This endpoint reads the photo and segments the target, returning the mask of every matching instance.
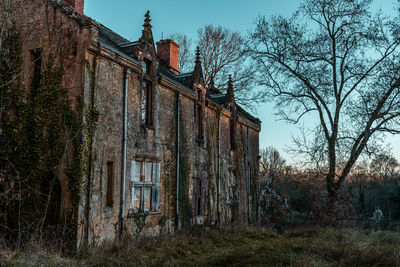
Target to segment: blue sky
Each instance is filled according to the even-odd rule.
[[[280,15],[288,17],[295,11],[300,4],[300,0],[250,0],[246,1],[240,0],[205,0],[199,1],[184,0],[85,0],[85,14],[103,24],[128,39],[136,40],[140,37],[145,13],[150,10],[155,41],[160,40],[162,35],[167,35],[174,32],[187,34],[192,39],[196,39],[197,30],[207,24],[221,25],[228,28],[245,34],[254,27],[254,20],[260,15]],[[278,149],[289,162],[296,162],[295,158],[285,152],[285,147],[291,144],[291,137],[299,134],[298,126],[275,120],[272,102],[258,106],[256,116],[262,120],[262,130],[260,136],[260,149],[271,145]],[[376,9],[380,8],[384,13],[394,15],[393,0],[378,0],[373,4]],[[389,136],[388,141],[392,146],[394,155],[400,160],[400,137],[393,137]]]

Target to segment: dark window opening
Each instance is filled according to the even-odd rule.
[[[114,182],[115,184],[114,177],[115,179],[114,170],[114,162],[107,162],[107,184],[106,201],[106,205],[110,207],[114,206],[113,205],[114,199]]]
[[[197,105],[196,110],[196,137],[198,141],[202,141],[203,139],[203,114],[202,107],[201,105]]]
[[[32,72],[31,79],[31,96],[33,97],[35,96],[40,85],[41,76],[42,68],[42,54],[41,49],[33,49],[35,50],[30,50],[31,58]]]
[[[146,59],[144,59],[143,64],[143,73],[147,75],[151,75],[151,72],[152,62]]]
[[[231,150],[235,150],[236,148],[236,143],[235,139],[236,133],[236,128],[235,130],[236,124],[235,122],[232,118],[230,121],[230,144]]]
[[[147,81],[144,81],[142,87],[142,93],[141,112],[141,116],[142,124],[148,126],[152,126],[153,121],[152,120],[152,92],[151,83]]]

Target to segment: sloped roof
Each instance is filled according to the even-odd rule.
[[[60,7],[63,12],[83,25],[89,23],[91,23],[98,27],[99,31],[99,44],[104,47],[125,58],[137,64],[141,63],[131,56],[134,47],[138,45],[139,41],[132,42],[107,27],[96,21],[77,12],[67,4],[62,1],[56,0],[50,0],[50,2]],[[159,65],[158,74],[186,90],[193,93],[191,88],[194,77],[194,72],[179,74],[173,73],[167,65],[158,59]],[[225,109],[226,95],[222,94],[221,91],[216,88],[208,88],[206,97]],[[251,115],[238,105],[237,106],[237,115],[259,126],[260,121]]]

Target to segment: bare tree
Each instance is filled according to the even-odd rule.
[[[370,167],[371,167],[371,171],[375,177],[377,177],[379,180],[384,181],[388,179],[392,179],[396,176],[398,175],[399,163],[395,157],[389,153],[382,153],[380,154],[375,156],[371,162]]]
[[[367,150],[373,139],[383,133],[400,133],[400,96],[399,48],[400,41],[396,25],[381,14],[373,14],[369,11],[372,0],[305,0],[295,14],[289,19],[274,17],[270,19],[263,17],[258,18],[249,49],[260,70],[259,82],[264,86],[269,97],[276,101],[276,110],[281,119],[297,124],[306,114],[314,113],[318,119],[318,125],[321,129],[324,145],[327,152],[326,186],[331,202],[336,200],[338,191],[361,154]]]
[[[229,75],[232,75],[232,79],[235,89],[235,98],[237,103],[253,108],[255,103],[261,99],[259,94],[255,90],[255,67],[248,61],[248,57],[244,48],[245,41],[239,32],[232,31],[224,27],[220,26],[206,25],[205,27],[198,30],[198,43],[200,47],[205,83],[208,84],[213,80],[217,88],[224,90]]]
[[[260,174],[265,175],[271,172],[276,172],[278,173],[284,170],[286,160],[282,158],[278,150],[273,147],[269,147],[262,149],[260,153],[261,158],[260,161]]]

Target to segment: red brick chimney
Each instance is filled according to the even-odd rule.
[[[178,72],[180,72],[178,68],[179,50],[179,45],[176,43],[171,39],[166,39],[164,40],[160,40],[157,44],[157,55],[161,61],[162,61],[170,67],[177,71]]]
[[[78,12],[83,15],[84,13],[84,0],[65,0],[65,2],[75,9]]]

